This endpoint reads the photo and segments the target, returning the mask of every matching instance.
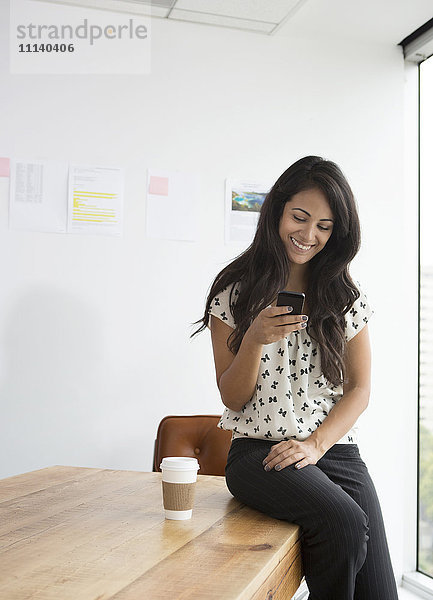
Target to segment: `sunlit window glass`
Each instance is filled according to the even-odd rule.
[[[433,56],[420,64],[420,233],[420,399],[420,420],[419,475],[418,570],[433,578]]]

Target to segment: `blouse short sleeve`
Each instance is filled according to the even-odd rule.
[[[362,290],[357,281],[357,286],[360,292],[360,296],[353,304],[349,311],[345,315],[345,335],[346,341],[350,340],[358,333],[360,332],[367,323],[374,312],[368,302],[366,294]]]
[[[234,329],[236,327],[234,319],[232,314],[231,307],[235,304],[237,296],[239,293],[239,287],[237,283],[231,284],[222,290],[212,299],[209,310],[209,314],[213,315],[221,320]]]

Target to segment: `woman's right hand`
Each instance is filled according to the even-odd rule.
[[[281,306],[269,306],[260,312],[251,324],[245,335],[249,337],[252,342],[262,345],[266,345],[280,340],[289,335],[290,333],[304,329],[307,325],[308,316],[304,315],[290,315],[293,307]]]

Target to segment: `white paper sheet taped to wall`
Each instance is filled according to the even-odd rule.
[[[66,233],[68,162],[33,160],[11,160],[10,179],[9,225],[11,229],[16,229],[32,231]]]
[[[146,226],[146,234],[148,238],[187,241],[197,241],[199,236],[198,196],[199,180],[197,176],[189,173],[169,171],[158,171],[148,169],[147,195]]]
[[[272,182],[255,182],[243,180],[238,180],[226,179],[226,186],[225,217],[225,240],[226,244],[235,242],[249,245],[253,240],[256,229],[261,207],[268,192],[272,186]]]
[[[83,233],[121,235],[122,231],[123,213],[123,169],[98,166],[85,166],[71,165],[69,172],[68,205],[68,233]]]

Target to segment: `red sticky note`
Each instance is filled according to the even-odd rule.
[[[10,173],[10,158],[0,157],[0,177],[9,177]]]
[[[168,185],[169,181],[167,177],[150,176],[149,191],[150,194],[160,195],[167,196],[168,194]]]

